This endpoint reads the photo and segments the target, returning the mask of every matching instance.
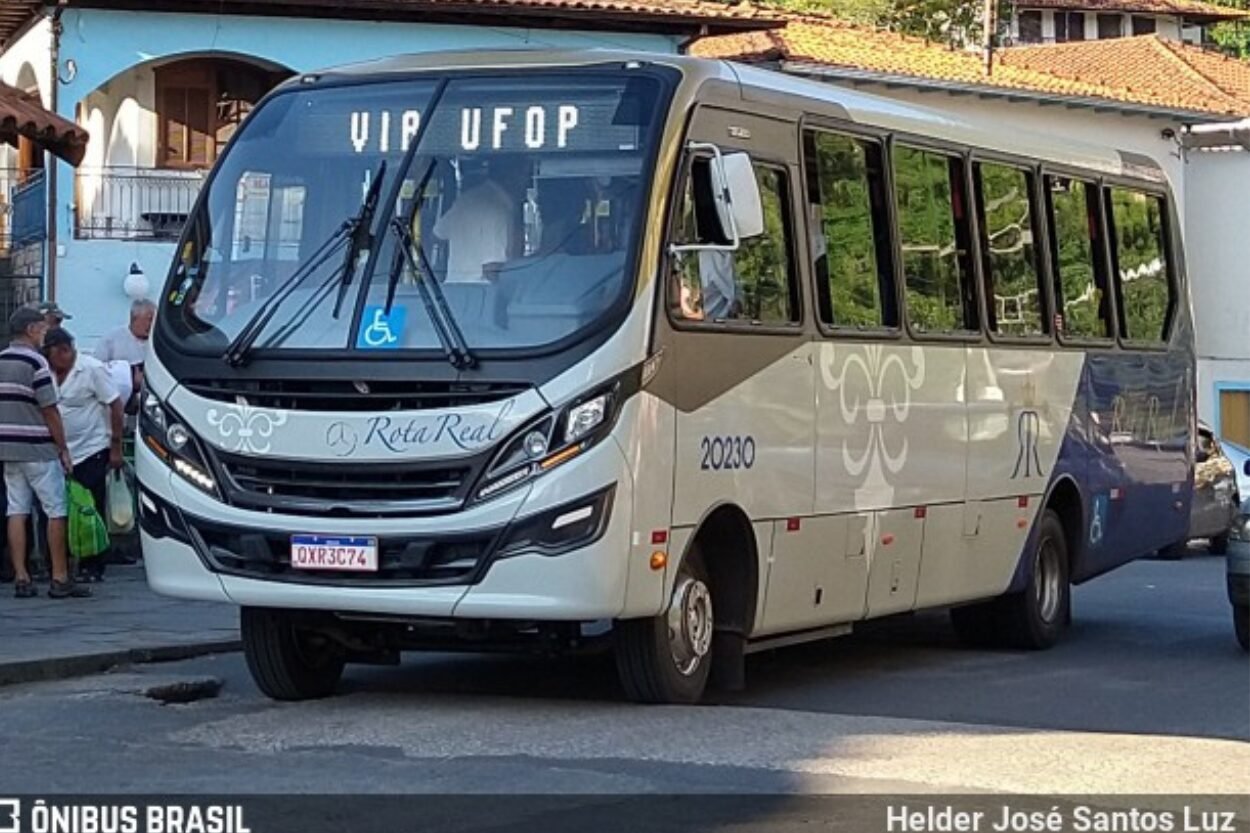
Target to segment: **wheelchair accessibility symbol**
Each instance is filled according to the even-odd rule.
[[[396,349],[400,347],[406,321],[406,308],[401,306],[393,306],[388,316],[384,306],[366,306],[361,322],[356,345],[357,349],[366,349],[377,350]]]
[[[1107,519],[1108,501],[1108,496],[1102,494],[1094,496],[1089,533],[1089,544],[1094,547],[1100,545],[1104,537]]]

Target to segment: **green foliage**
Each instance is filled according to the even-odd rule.
[[[1170,298],[1164,260],[1162,214],[1160,201],[1156,198],[1137,192],[1116,188],[1111,190],[1118,267],[1122,277],[1122,298],[1128,337],[1138,340],[1161,340]]]
[[[850,22],[884,27],[899,32],[958,47],[980,44],[983,36],[984,0],[763,0],[766,4],[792,11],[828,14]],[[1010,0],[1001,0],[998,13],[999,22],[1008,21],[1011,7]]]
[[[950,160],[943,155],[899,145],[894,150],[895,184],[907,306],[910,322],[919,329],[934,332],[958,330],[964,328],[961,283],[960,251],[956,233],[951,184]]]
[[[1237,21],[1215,25],[1208,30],[1208,36],[1222,49],[1229,54],[1241,58],[1250,58],[1250,23]],[[1211,0],[1217,5],[1242,10],[1250,10],[1250,0]]]

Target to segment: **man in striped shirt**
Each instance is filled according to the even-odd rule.
[[[58,599],[90,596],[90,589],[76,585],[68,572],[67,545],[67,509],[65,476],[72,467],[57,403],[58,396],[48,364],[40,351],[47,326],[44,315],[35,307],[20,307],[9,320],[12,344],[0,353],[0,452],[7,493],[8,543],[16,580],[16,597],[29,599],[37,594],[27,568],[27,523],[37,498],[49,520],[48,541],[52,567],[52,581],[48,596]]]

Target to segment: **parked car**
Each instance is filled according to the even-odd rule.
[[[1229,599],[1232,606],[1235,635],[1243,651],[1250,651],[1250,547],[1242,545],[1231,549],[1227,556],[1227,583]],[[1247,463],[1248,474],[1250,474],[1250,463]]]
[[[1235,467],[1223,451],[1217,438],[1207,425],[1199,423],[1194,486],[1190,519],[1189,540],[1207,539],[1209,552],[1220,556],[1228,551],[1230,539],[1234,531],[1240,531],[1242,519]],[[1160,552],[1164,558],[1180,558],[1187,549],[1188,541],[1182,541]]]

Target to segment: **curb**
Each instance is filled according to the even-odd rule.
[[[180,644],[100,652],[87,654],[19,661],[0,664],[0,687],[28,683],[53,681],[101,673],[117,667],[135,664],[151,664],[184,660],[207,655],[238,652],[242,647],[239,639],[188,644]]]

